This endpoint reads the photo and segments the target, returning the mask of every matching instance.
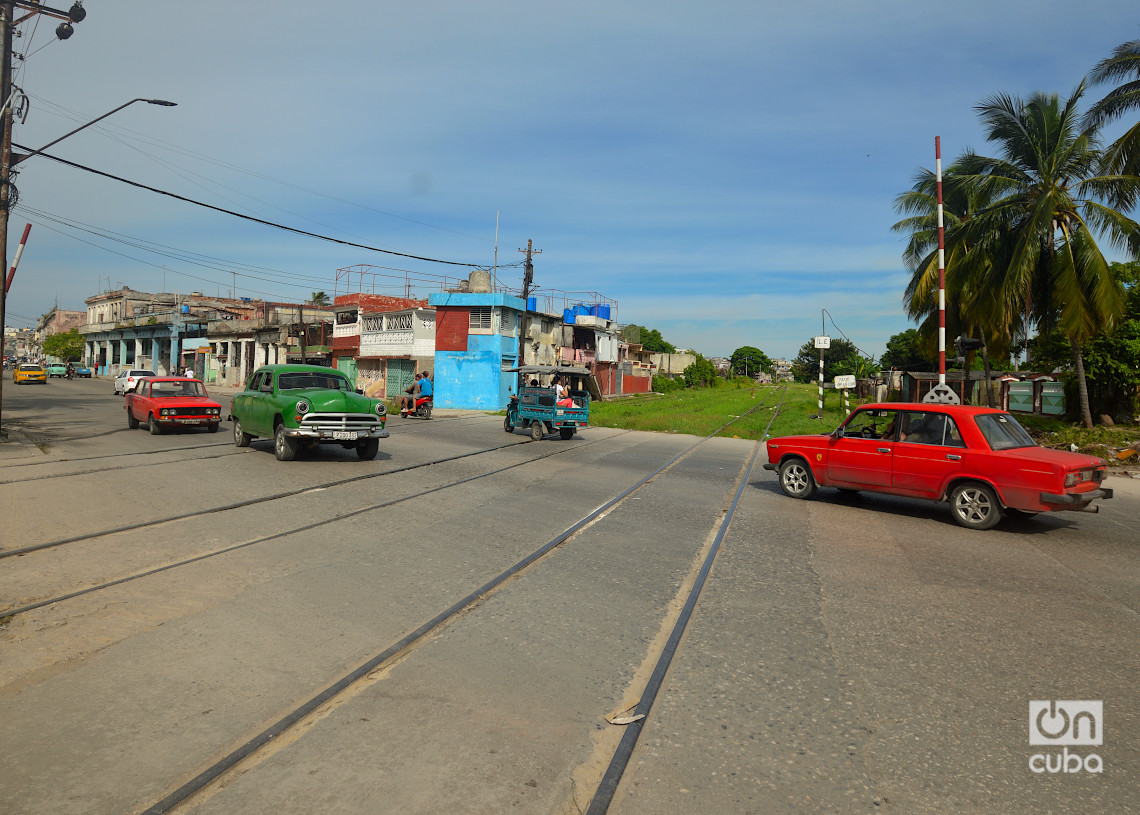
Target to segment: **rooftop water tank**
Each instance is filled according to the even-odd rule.
[[[474,293],[488,293],[492,291],[492,277],[490,272],[479,270],[474,270],[469,274],[470,287],[470,291]]]

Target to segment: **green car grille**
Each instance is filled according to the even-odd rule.
[[[304,416],[300,424],[300,428],[330,432],[335,431],[349,431],[368,430],[381,424],[378,416],[370,414],[350,413],[309,413]]]

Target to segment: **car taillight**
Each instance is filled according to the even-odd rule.
[[[1064,483],[1065,487],[1069,487],[1074,486],[1079,483],[1080,479],[1080,473],[1076,472],[1073,472],[1066,475]]]

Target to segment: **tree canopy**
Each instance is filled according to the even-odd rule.
[[[742,346],[734,351],[730,358],[730,370],[733,375],[739,375],[749,377],[753,377],[761,371],[771,373],[773,369],[773,364],[770,358],[759,349],[752,346]]]
[[[82,358],[85,348],[85,338],[74,328],[67,332],[49,335],[44,338],[42,345],[45,354],[67,361],[76,361]]]
[[[880,363],[883,369],[891,369],[923,371],[933,371],[937,369],[937,363],[931,360],[925,349],[925,344],[917,329],[911,328],[891,336],[886,345],[886,350],[880,359]]]
[[[823,350],[825,380],[830,381],[837,375],[845,374],[851,372],[841,368],[842,364],[859,356],[856,347],[850,341],[840,338],[831,338],[830,348]],[[792,363],[792,371],[796,382],[810,382],[818,380],[820,352],[815,346],[813,338],[802,345]]]
[[[630,343],[640,343],[645,350],[656,353],[676,353],[676,347],[664,339],[658,330],[648,328],[634,324],[629,324],[624,327],[621,334],[623,340]]]

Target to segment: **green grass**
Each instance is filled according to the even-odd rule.
[[[722,387],[679,391],[663,395],[636,396],[607,402],[591,402],[590,409],[590,425],[649,431],[690,434],[700,436],[709,435],[732,418],[741,416],[760,403],[764,406],[722,431],[721,436],[760,440],[770,420],[769,436],[828,433],[839,425],[847,415],[837,394],[833,392],[826,394],[823,420],[816,420],[818,391],[816,386],[791,384],[779,416],[772,420],[773,409],[779,402],[783,386],[765,385],[752,387],[730,384]]]
[[[707,436],[731,418],[742,415],[762,401],[763,407],[723,431],[718,435],[759,440],[771,419],[770,436],[826,433],[837,427],[847,416],[839,395],[833,391],[825,392],[824,419],[816,421],[818,390],[816,384],[791,384],[780,415],[773,420],[771,407],[779,403],[781,386],[767,385],[752,387],[732,383],[721,387],[676,391],[668,394],[636,396],[607,402],[591,402],[590,423],[596,426]],[[1140,438],[1140,426],[1096,427],[1091,431],[1055,418],[1017,414],[1017,418],[1041,445],[1065,450],[1075,443],[1080,451],[1115,461],[1113,452]]]

